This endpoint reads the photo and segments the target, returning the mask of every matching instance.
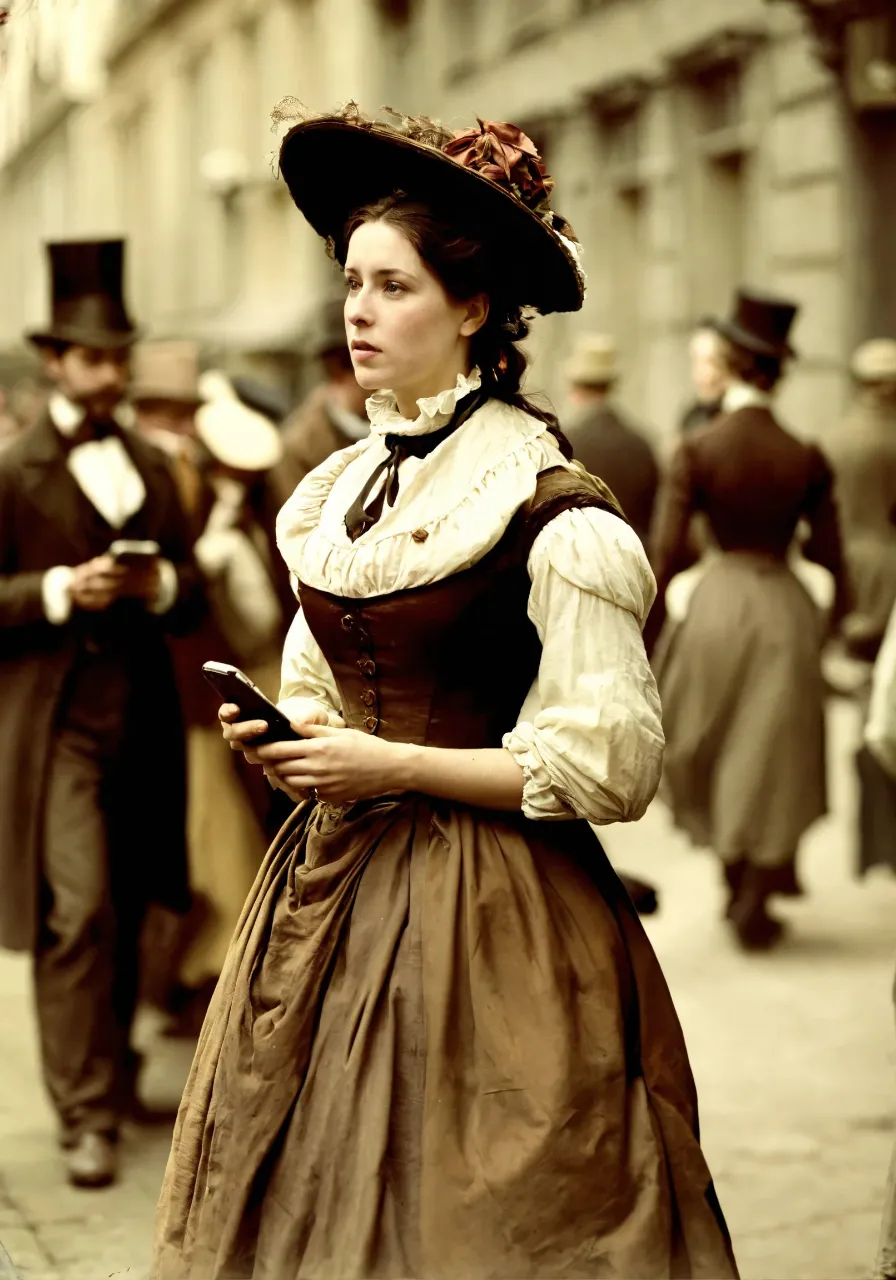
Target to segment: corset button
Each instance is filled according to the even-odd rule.
[[[345,614],[340,621],[344,630],[351,630],[354,625],[354,617],[350,614]]]
[[[361,701],[368,707],[373,705],[376,701],[376,694],[374,690],[370,689],[365,689],[361,695]]]
[[[362,674],[367,677],[373,677],[376,673],[376,665],[374,661],[369,659],[362,659],[357,662],[357,667]]]
[[[412,539],[418,543],[422,543],[426,541],[429,536],[427,530],[420,528],[422,529],[417,529],[412,532]]]
[[[378,727],[379,721],[377,717],[373,715],[366,717],[364,722],[365,728],[368,733],[374,733]]]

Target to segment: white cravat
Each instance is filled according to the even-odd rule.
[[[68,470],[90,503],[107,521],[113,529],[121,529],[131,517],[142,508],[146,498],[146,484],[119,437],[110,436],[103,439],[85,442],[72,449],[67,460]],[[45,573],[42,582],[42,593],[45,615],[53,625],[63,625],[71,615],[72,604],[70,591],[74,570],[68,566],[56,566]],[[66,438],[74,435],[84,418],[84,410],[56,391],[50,398],[48,409],[53,426]],[[172,563],[164,559],[159,562],[160,584],[157,599],[148,605],[150,612],[163,615],[171,609],[177,598],[179,587],[177,573]],[[132,426],[127,404],[114,412],[119,425],[126,429]]]
[[[115,435],[77,445],[69,454],[67,466],[78,486],[94,507],[114,529],[121,529],[144,504],[146,497],[145,483],[120,439]],[[85,412],[57,391],[50,399],[49,411],[52,422],[61,435],[69,437],[75,433],[83,420]]]

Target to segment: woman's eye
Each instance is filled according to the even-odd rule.
[[[394,281],[388,281],[385,287],[385,290],[389,296],[398,296],[405,291],[402,285]]]
[[[360,282],[354,279],[349,278],[345,282],[347,290],[350,293],[356,292],[360,287]]]

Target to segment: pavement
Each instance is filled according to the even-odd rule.
[[[838,701],[831,708],[832,815],[811,831],[803,851],[808,897],[781,905],[790,926],[787,944],[769,956],[746,956],[735,948],[720,918],[722,898],[714,859],[687,847],[657,803],[640,824],[606,830],[605,843],[616,864],[661,885],[662,913],[647,922],[683,1021],[700,1095],[704,1147],[727,1215],[744,1280],[858,1280],[869,1275],[875,1254],[884,1183],[896,1129],[896,1035],[891,994],[896,953],[896,878],[883,871],[858,882],[854,876],[856,795],[850,759],[859,731],[853,705]],[[170,1129],[130,1131],[123,1142],[123,1180],[101,1192],[80,1192],[66,1186],[52,1117],[43,1094],[37,1065],[27,960],[0,954],[0,1239],[11,1257],[18,1280],[145,1280],[153,1213],[170,1139]],[[150,1018],[139,1029],[150,1056],[145,1085],[147,1100],[157,1106],[175,1103],[189,1067],[190,1045],[162,1038]],[[0,1280],[8,1279],[0,1251]]]

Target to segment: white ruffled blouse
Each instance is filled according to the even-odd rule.
[[[543,645],[539,672],[517,719],[502,740],[524,771],[523,813],[534,819],[585,818],[596,825],[641,817],[658,786],[664,744],[657,689],[642,643],[641,630],[655,595],[655,582],[639,539],[623,521],[599,508],[571,509],[552,520],[534,541],[527,566],[532,585],[527,610]],[[345,514],[378,463],[388,456],[385,434],[421,435],[446,426],[459,400],[480,385],[477,369],[448,392],[418,402],[419,416],[412,422],[401,417],[393,394],[379,391],[368,402],[371,436],[335,454],[305,478],[280,513],[277,542],[288,566],[301,582],[336,595],[363,598],[431,584],[472,566],[497,544],[517,509],[533,495],[540,471],[566,463],[545,424],[494,399],[487,402],[425,458],[402,461],[398,499],[370,529],[351,543],[344,526]],[[281,700],[311,699],[335,718],[341,706],[334,678],[300,611],[290,629],[284,652]]]

